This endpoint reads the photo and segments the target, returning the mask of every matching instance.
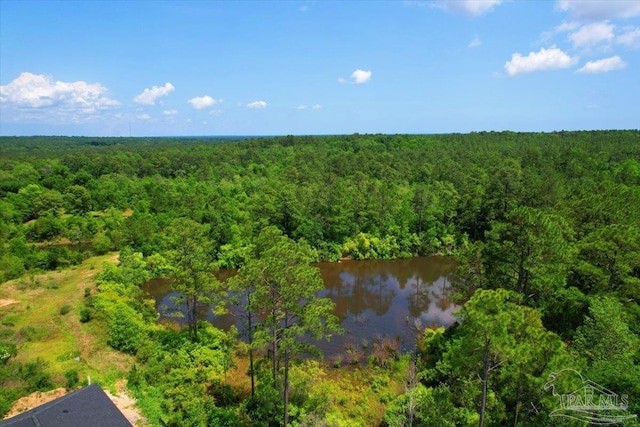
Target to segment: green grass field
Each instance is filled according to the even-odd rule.
[[[117,262],[117,252],[102,256],[89,258],[79,266],[61,271],[55,271],[13,280],[0,285],[0,333],[4,340],[14,340],[17,346],[16,362],[26,363],[39,358],[45,362],[55,385],[64,386],[65,380],[64,373],[70,370],[77,370],[81,382],[89,380],[100,383],[105,387],[112,388],[116,380],[124,376],[133,362],[133,358],[118,352],[108,347],[105,324],[98,318],[85,323],[80,323],[80,312],[85,306],[86,293],[96,293],[95,277],[105,262]]]

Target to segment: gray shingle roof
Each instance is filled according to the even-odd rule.
[[[95,383],[6,420],[0,422],[0,427],[132,427],[129,422],[99,386]]]

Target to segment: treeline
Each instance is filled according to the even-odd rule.
[[[65,142],[64,148],[56,152],[47,138],[2,138],[0,168],[0,240],[4,249],[1,263],[5,280],[32,269],[55,268],[77,262],[79,256],[65,246],[48,246],[42,242],[92,243],[83,247],[98,252],[130,246],[148,255],[158,250],[158,234],[176,218],[185,217],[211,225],[211,234],[222,265],[238,266],[248,238],[267,225],[274,225],[295,240],[305,238],[326,260],[347,256],[355,258],[388,258],[440,252],[449,253],[469,241],[482,240],[492,221],[501,221],[517,205],[563,216],[577,240],[587,236],[594,222],[637,225],[639,169],[637,131],[544,133],[490,133],[431,136],[358,135],[327,137],[289,137],[257,139],[226,143],[196,139],[152,140],[123,139],[116,144],[106,138],[104,146],[87,145],[85,140]],[[22,145],[32,148],[43,143],[47,150],[17,150]],[[29,243],[41,243],[37,249]]]
[[[265,230],[302,246],[322,260],[408,257],[436,253],[455,254],[460,265],[456,287],[458,301],[465,303],[457,326],[447,330],[427,330],[412,363],[394,354],[388,367],[401,363],[408,380],[403,394],[389,392],[390,376],[383,370],[370,377],[387,409],[384,421],[389,425],[544,425],[582,425],[549,416],[555,397],[544,387],[550,375],[571,368],[602,386],[628,395],[628,415],[640,412],[640,132],[632,130],[542,133],[475,133],[464,135],[368,135],[260,138],[232,141],[181,139],[69,139],[58,152],[50,139],[2,138],[0,145],[0,281],[29,272],[72,265],[90,254],[125,248],[123,260],[139,260],[139,271],[156,271],[165,263],[180,265],[174,253],[186,245],[166,241],[170,233],[193,228],[201,240],[183,260],[206,258],[208,268],[241,267],[248,273],[259,257],[260,235]],[[106,316],[116,338],[112,346],[136,355],[141,364],[131,373],[130,384],[157,397],[156,417],[174,425],[200,425],[224,418],[230,425],[257,418],[264,425],[277,425],[285,401],[275,385],[288,383],[281,368],[263,368],[260,384],[269,385],[251,398],[238,395],[217,382],[202,389],[183,389],[185,371],[170,368],[180,361],[193,364],[207,347],[222,352],[207,363],[216,363],[216,381],[225,375],[230,345],[217,331],[203,330],[205,347],[193,339],[199,332],[197,321],[180,337],[153,329],[153,315],[134,289],[140,278],[124,276],[101,284],[103,303],[88,308]],[[317,388],[293,389],[291,422],[315,424],[330,419],[341,404]],[[556,391],[580,388],[575,378],[558,382]],[[172,407],[196,401],[194,396],[206,396],[206,407]],[[175,380],[175,398],[160,397],[163,387]],[[117,300],[131,308],[109,309]],[[170,358],[180,348],[181,360]],[[163,355],[158,360],[146,348]],[[322,410],[312,410],[320,400]],[[265,257],[265,266],[276,264]],[[257,308],[245,301],[245,309]]]

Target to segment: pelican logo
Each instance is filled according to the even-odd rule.
[[[566,369],[549,375],[550,379],[544,386],[545,390],[551,389],[552,393],[558,400],[558,407],[550,413],[550,417],[565,417],[587,422],[597,425],[607,425],[618,424],[636,418],[636,415],[630,415],[626,412],[628,407],[628,394],[619,395],[590,380],[585,380],[580,373],[572,369]],[[574,391],[563,393],[558,392],[573,389]]]

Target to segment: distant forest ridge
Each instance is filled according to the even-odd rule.
[[[453,139],[484,137],[494,138],[519,136],[529,138],[533,137],[579,135],[589,135],[593,137],[615,134],[639,135],[640,129],[628,129],[626,130],[596,130],[574,131],[533,132],[495,131],[484,131],[465,133],[404,134],[400,133],[392,134],[362,134],[358,133],[350,134],[283,135],[202,135],[180,136],[64,136],[43,135],[23,136],[0,136],[0,153],[28,152],[34,150],[45,150],[50,149],[61,150],[77,148],[88,146],[93,147],[142,145],[140,146],[192,145],[239,142],[255,140],[268,140],[276,143],[285,141],[308,142],[319,140],[332,140],[344,138],[374,137],[395,138],[420,137],[433,138],[445,141]]]

